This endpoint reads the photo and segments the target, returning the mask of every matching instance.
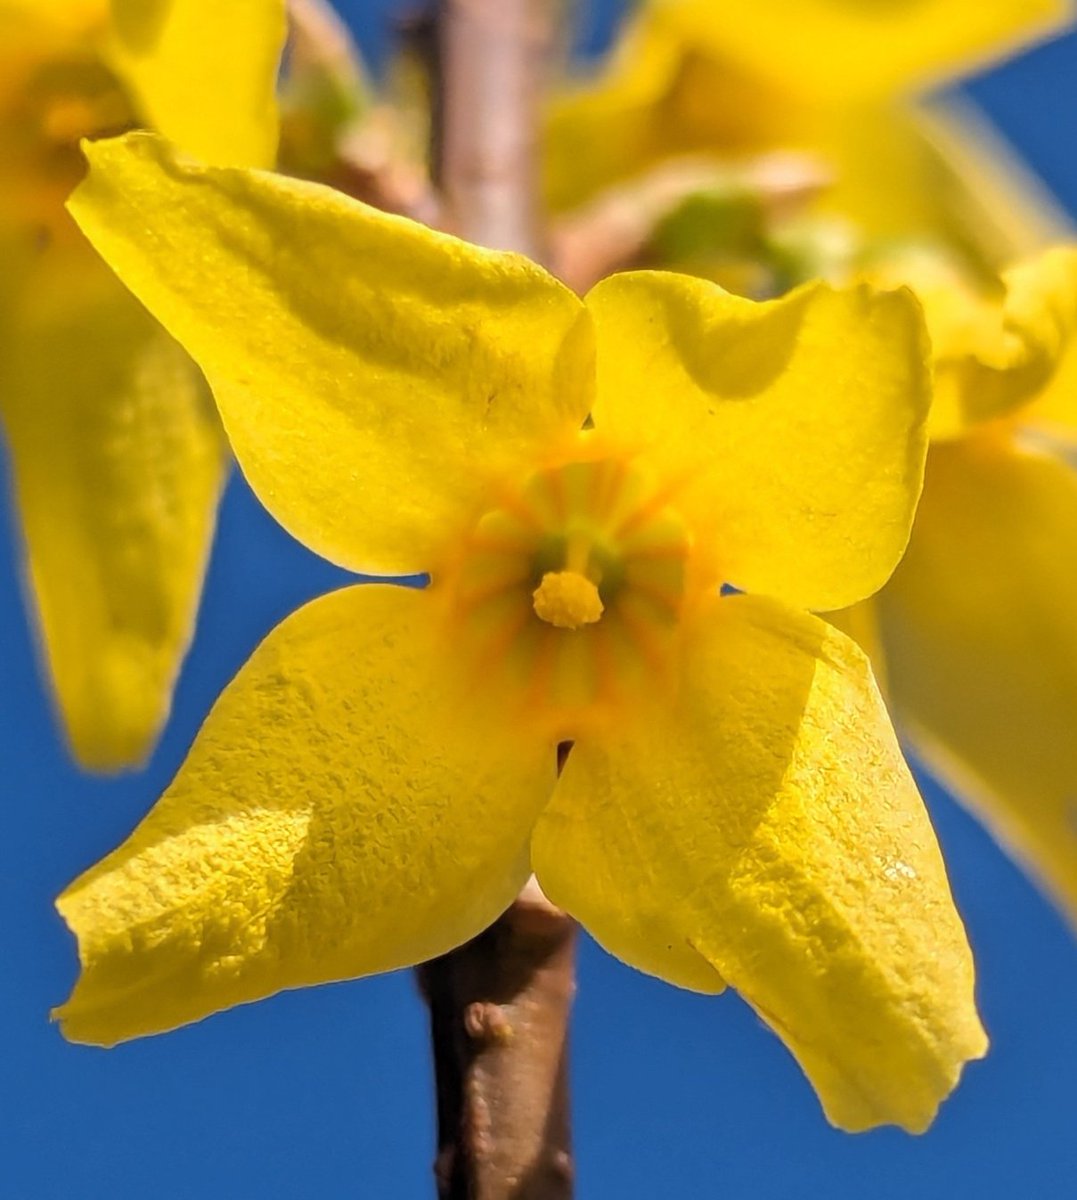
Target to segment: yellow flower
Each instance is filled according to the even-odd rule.
[[[554,209],[577,205],[600,188],[638,174],[670,155],[705,154],[735,159],[777,149],[815,152],[834,177],[820,207],[856,218],[861,227],[879,236],[940,235],[959,240],[974,232],[991,242],[1014,232],[1018,206],[1026,225],[1033,212],[991,161],[998,147],[985,145],[981,127],[952,105],[926,110],[913,102],[932,84],[949,81],[1059,27],[1072,16],[1072,5],[1058,0],[998,0],[978,5],[955,0],[894,0],[888,3],[836,3],[832,0],[736,0],[718,5],[711,0],[651,0],[627,29],[600,79],[562,95],[550,107],[546,143],[546,192]],[[954,214],[954,192],[961,194],[961,213]]]
[[[112,0],[0,0],[0,403],[47,660],[73,751],[85,766],[112,769],[137,761],[147,753],[168,710],[173,681],[191,633],[216,507],[226,468],[226,447],[203,378],[189,358],[115,279],[64,212],[63,201],[85,171],[78,140],[148,123],[210,161],[269,164],[276,134],[272,95],[284,21],[280,0],[246,0],[222,5],[205,0]]]
[[[938,263],[904,262],[891,271],[914,283],[923,300],[935,348],[936,408],[924,490],[906,557],[880,595],[835,620],[872,651],[880,674],[885,673],[895,716],[922,757],[1038,876],[1077,924],[1077,743],[1072,735],[1077,713],[1077,476],[1060,451],[1077,443],[1077,248],[1055,248],[1017,266],[987,295]]]
[[[353,570],[430,573],[423,591],[383,584],[348,587],[299,609],[268,637],[215,705],[175,782],[126,844],[71,886],[57,903],[79,939],[83,976],[58,1015],[71,1039],[107,1043],[166,1029],[274,991],[400,967],[441,953],[477,933],[509,904],[533,869],[543,888],[624,961],[679,985],[711,993],[733,985],[788,1044],[812,1080],[832,1121],[852,1130],[890,1121],[920,1131],[985,1041],[972,1000],[972,962],[932,831],[861,650],[808,611],[867,596],[885,581],[903,549],[920,485],[927,393],[919,310],[906,293],[813,286],[758,306],[696,279],[647,273],[612,278],[582,301],[525,258],[478,249],[312,185],[254,172],[201,168],[177,159],[159,139],[138,135],[90,147],[91,173],[70,204],[84,232],[205,369],[244,473],[272,511],[305,544]],[[559,779],[556,750],[575,743]]]
[[[933,345],[934,394],[926,484],[906,558],[880,596],[832,618],[872,653],[877,676],[886,680],[897,720],[921,755],[1047,885],[1077,923],[1077,743],[1070,733],[1077,717],[1077,651],[1073,631],[1077,482],[1058,444],[1073,446],[1077,421],[1077,276],[1074,251],[1041,249],[1067,231],[1067,223],[970,110],[914,105],[911,98],[921,88],[1072,15],[1072,5],[1051,3],[846,5],[800,0],[795,26],[787,3],[715,5],[673,0],[655,4],[630,33],[603,84],[562,101],[551,119],[551,172],[555,185],[584,140],[604,126],[607,137],[587,187],[640,169],[663,153],[707,150],[728,156],[781,146],[815,149],[835,176],[819,207],[848,221],[869,246],[921,245],[916,255],[904,250],[881,274],[886,285],[911,284],[924,306]],[[999,274],[998,267],[1017,258],[1021,265]]]

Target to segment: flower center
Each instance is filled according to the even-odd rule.
[[[572,570],[545,573],[540,584],[532,593],[534,611],[541,619],[558,628],[575,630],[598,621],[605,609],[597,587],[587,576]]]
[[[578,444],[579,459],[541,470],[522,483],[501,487],[491,508],[481,516],[447,573],[451,638],[475,685],[486,691],[506,686],[502,704],[522,706],[524,717],[536,717],[558,738],[577,736],[582,723],[612,715],[636,688],[646,695],[671,660],[686,599],[700,584],[701,573],[685,523],[671,503],[670,493],[623,455],[588,453],[596,443],[585,433]]]
[[[37,224],[50,233],[74,228],[63,212],[63,201],[86,171],[79,145],[81,137],[96,138],[120,133],[134,126],[134,116],[130,102],[115,76],[90,53],[76,47],[32,66],[21,65],[19,86],[0,97],[0,133],[9,173],[0,202],[6,213],[13,213],[18,220]]]

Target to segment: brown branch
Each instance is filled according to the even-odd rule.
[[[544,257],[540,226],[537,140],[541,99],[553,36],[554,16],[560,7],[556,0],[441,0],[439,15],[441,63],[437,177],[444,195],[448,227],[460,237],[495,248],[517,250],[539,260]]]
[[[419,980],[429,1008],[438,1098],[438,1151],[435,1170],[440,1200],[569,1200],[573,1193],[567,1070],[568,1024],[574,988],[575,923],[546,899],[533,878],[514,904],[486,932],[452,952],[419,968]],[[438,10],[438,62],[435,70],[434,173],[442,192],[446,227],[473,242],[543,257],[538,213],[537,128],[545,69],[558,4],[550,0],[441,0]]]
[[[419,968],[420,984],[429,1007],[437,1084],[438,1150],[434,1171],[441,1200],[567,1200],[574,1190],[568,1100],[567,1027],[574,989],[574,923],[546,900],[533,881],[511,908],[483,934],[447,955]]]

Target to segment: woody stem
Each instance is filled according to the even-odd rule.
[[[492,248],[519,251],[541,262],[545,257],[539,206],[538,142],[540,109],[559,0],[440,0],[438,8],[438,55],[434,173],[444,196],[447,225],[459,236]]]
[[[435,1170],[440,1200],[569,1200],[573,1193],[567,1069],[568,1023],[574,988],[575,923],[547,900],[533,879],[514,903],[487,931],[454,951],[417,969],[420,985],[429,1008],[437,1091],[438,1149]],[[544,256],[538,209],[537,133],[545,70],[560,5],[552,0],[440,0],[437,10],[437,56],[434,72],[434,175],[443,196],[445,225],[457,235],[493,248],[518,250],[540,261]]]

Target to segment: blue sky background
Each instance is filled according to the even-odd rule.
[[[168,782],[214,696],[262,636],[287,612],[344,578],[284,535],[236,478],[225,501],[197,638],[182,678],[168,732],[147,770],[118,780],[87,780],[72,768],[55,730],[21,607],[18,545],[8,513],[0,514],[0,800],[5,824],[0,839],[0,1196],[21,1200],[161,1198],[423,1197],[430,1194],[433,1118],[424,1012],[408,973],[286,994],[170,1034],[107,1051],[66,1045],[47,1019],[49,1007],[64,999],[75,975],[74,945],[52,910],[52,898],[72,877],[121,840]],[[1076,1187],[1077,947],[1061,921],[973,821],[926,780],[924,784],[978,959],[981,1005],[994,1045],[988,1060],[975,1064],[931,1131],[918,1139],[888,1130],[852,1137],[830,1130],[792,1059],[736,997],[703,998],[677,991],[619,965],[584,937],[573,1041],[575,1124],[580,1198],[802,1198],[1069,1197]],[[978,81],[971,90],[1071,209],[1077,207],[1074,89],[1077,38],[1070,36]],[[376,23],[392,4],[354,1],[344,6],[375,49],[385,45]],[[596,2],[587,17],[593,44],[615,6]]]

